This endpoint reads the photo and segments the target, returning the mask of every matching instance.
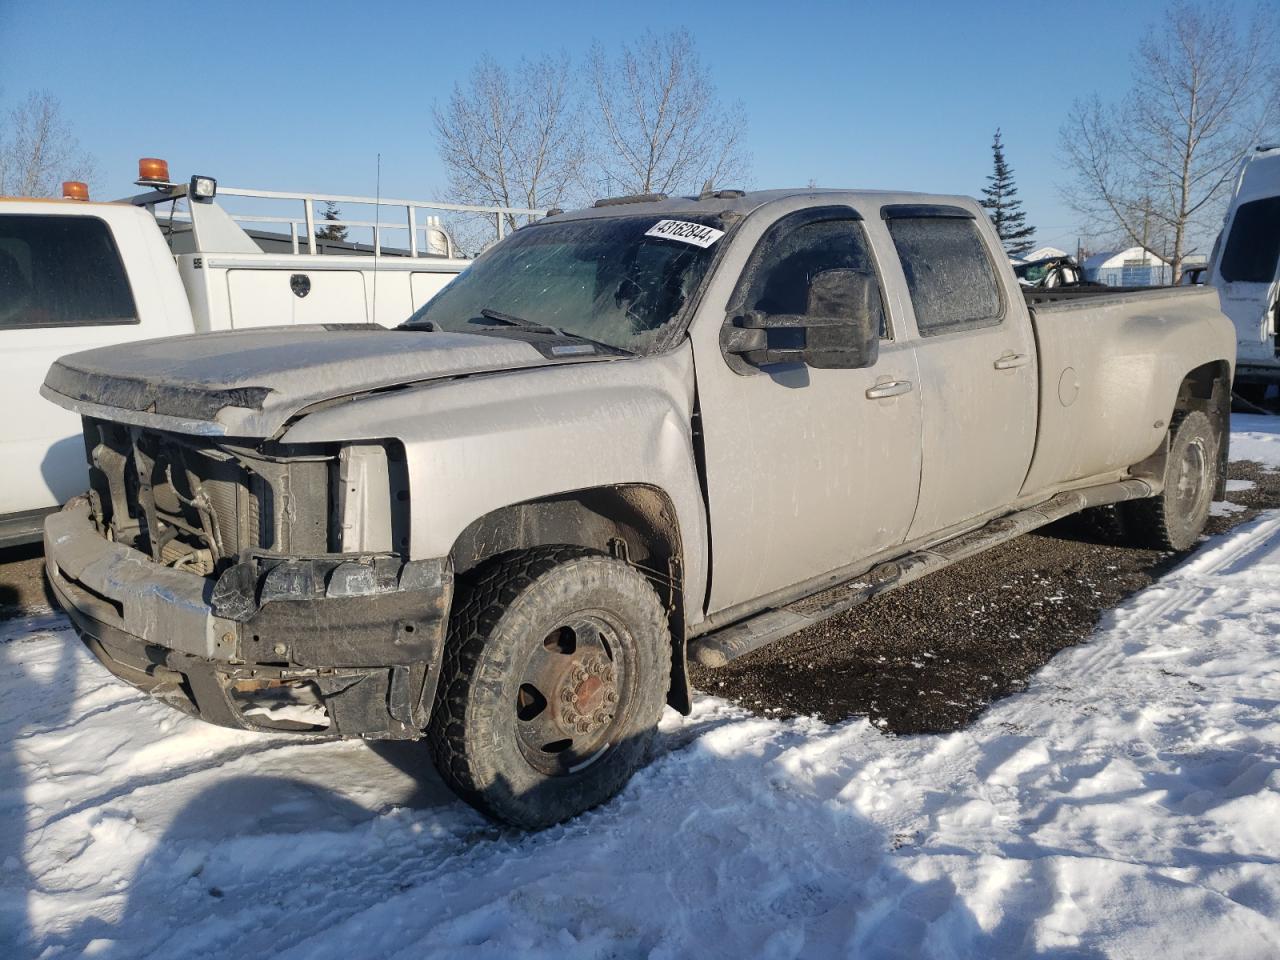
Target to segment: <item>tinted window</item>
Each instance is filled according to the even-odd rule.
[[[905,274],[920,334],[930,336],[995,325],[1001,322],[1002,305],[997,279],[974,221],[960,218],[906,218],[887,221]]]
[[[136,308],[120,257],[107,225],[100,219],[84,216],[32,215],[0,215],[0,329],[137,323]]]
[[[1227,281],[1269,283],[1275,278],[1280,257],[1280,197],[1272,197],[1243,204],[1237,210],[1223,255],[1221,273]]]
[[[803,211],[780,220],[766,233],[745,272],[739,294],[735,299],[734,312],[758,311],[768,314],[807,314],[810,281],[817,273],[832,269],[853,269],[870,277],[879,285],[861,223],[852,219],[825,219],[812,223],[813,211]],[[884,313],[881,308],[881,336],[886,334]]]

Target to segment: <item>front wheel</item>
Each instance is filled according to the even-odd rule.
[[[670,639],[664,610],[648,580],[628,564],[596,552],[568,546],[523,551],[499,557],[482,568],[458,597],[428,732],[435,763],[443,778],[464,799],[490,817],[526,828],[546,827],[594,807],[614,796],[645,761],[663,707],[669,679]]]
[[[1124,503],[1124,524],[1128,535],[1135,545],[1161,550],[1186,551],[1195,545],[1208,519],[1214,490],[1218,480],[1220,436],[1207,415],[1199,411],[1192,411],[1181,417],[1173,426],[1166,466],[1163,492],[1155,497]]]

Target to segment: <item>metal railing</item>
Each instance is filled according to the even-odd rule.
[[[448,258],[455,255],[452,237],[441,227],[439,216],[428,216],[423,223],[418,221],[418,211],[438,211],[476,214],[493,217],[499,241],[505,236],[507,217],[544,217],[548,208],[537,209],[450,203],[446,202],[331,194],[272,191],[222,186],[217,186],[217,197],[230,196],[263,200],[301,202],[303,209],[301,218],[226,213],[237,223],[288,224],[293,253],[300,253],[299,229],[305,229],[307,254],[318,254],[316,232],[317,226],[368,228],[373,230],[373,254],[381,254],[382,232],[386,230],[407,230],[409,235],[409,256],[422,256],[418,235],[420,230],[440,229],[446,240]],[[316,203],[355,204],[371,206],[380,212],[383,208],[402,209],[395,219],[356,220],[316,218]],[[186,197],[187,185],[175,185],[135,199],[135,203],[152,206]]]
[[[287,225],[293,254],[302,253],[302,244],[300,237],[305,230],[306,220],[301,218],[230,213],[226,215],[238,224],[274,224]],[[375,252],[381,256],[381,231],[407,229],[406,225],[374,221],[320,218],[313,223],[323,228],[328,226],[369,228],[375,231]],[[431,245],[429,240],[423,245],[418,244],[417,232],[438,228],[446,243],[445,256],[452,258],[455,254],[452,238],[441,224],[438,216],[430,216],[420,223],[415,223],[410,245],[412,257],[420,257],[424,246],[429,250]],[[188,212],[173,211],[163,215],[164,219],[189,223],[192,218]],[[324,252],[317,247],[314,229],[310,231],[311,242],[307,244],[309,253],[319,254]],[[403,251],[396,250],[396,255],[404,255]],[[361,246],[353,242],[353,246]]]

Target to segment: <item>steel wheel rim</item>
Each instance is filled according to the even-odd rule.
[[[526,761],[539,772],[553,776],[569,776],[598,762],[614,746],[628,697],[629,673],[623,659],[625,629],[604,611],[589,611],[566,617],[535,641],[523,667],[513,706],[517,742]]]
[[[1191,520],[1203,509],[1208,486],[1206,482],[1208,458],[1202,441],[1197,439],[1188,444],[1179,460],[1174,492],[1174,498],[1180,517]]]

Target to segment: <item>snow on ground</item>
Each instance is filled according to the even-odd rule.
[[[1259,463],[1280,466],[1280,429],[1275,426],[1277,417],[1271,416],[1233,414],[1232,419],[1232,431],[1230,443],[1230,459],[1235,460],[1251,460]]]
[[[226,730],[194,722],[116,682],[84,651],[60,616],[0,625],[0,956],[382,958],[467,957],[1011,957],[1276,957],[1280,949],[1280,514],[1266,514],[1222,537],[1107,617],[1094,640],[1057,656],[1023,693],[996,704],[967,730],[943,736],[886,737],[861,718],[837,725],[762,719],[712,697],[699,697],[693,717],[664,719],[662,753],[613,803],[533,837],[494,827],[450,797],[414,744],[313,743]],[[1232,456],[1280,464],[1280,433],[1264,418],[1240,418]]]

